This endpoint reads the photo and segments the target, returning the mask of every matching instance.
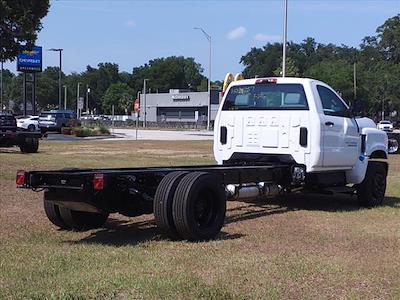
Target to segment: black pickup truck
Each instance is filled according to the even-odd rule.
[[[39,146],[39,140],[42,136],[40,132],[34,132],[22,130],[17,127],[17,123],[15,118],[12,114],[8,113],[4,113],[0,112],[0,147],[6,147],[19,146],[21,152],[26,153],[37,153]]]

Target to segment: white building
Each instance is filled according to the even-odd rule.
[[[190,92],[183,90],[171,89],[169,93],[160,93],[140,94],[140,115],[139,120],[143,122],[146,113],[146,122],[194,122],[192,123],[201,122],[199,123],[207,122],[208,104],[209,99],[208,92]],[[221,92],[216,90],[211,90],[211,122],[215,119],[221,99]]]

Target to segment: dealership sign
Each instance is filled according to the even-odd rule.
[[[188,95],[173,95],[172,98],[173,101],[190,101],[190,96]]]
[[[34,46],[32,49],[22,48],[21,52],[17,54],[17,71],[30,73],[37,72],[41,72],[42,70],[42,47]]]

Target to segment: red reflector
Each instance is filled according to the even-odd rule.
[[[17,171],[16,180],[16,184],[22,186],[20,185],[24,185],[25,181],[26,173],[24,170],[19,170]]]
[[[277,83],[277,79],[275,78],[266,78],[262,79],[258,79],[256,80],[256,84],[275,84]]]
[[[94,190],[102,190],[104,187],[104,174],[100,173],[95,173],[93,179],[93,186]]]

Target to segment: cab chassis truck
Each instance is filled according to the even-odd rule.
[[[44,210],[49,220],[57,227],[68,230],[82,230],[101,227],[111,213],[119,213],[126,216],[154,213],[156,223],[162,232],[174,239],[184,239],[194,241],[213,239],[218,235],[224,223],[227,200],[234,200],[270,197],[288,193],[305,191],[355,194],[363,206],[379,206],[384,199],[388,166],[387,162],[388,140],[386,133],[377,129],[372,120],[357,116],[355,108],[351,109],[332,88],[320,81],[302,78],[263,78],[234,80],[232,75],[228,74],[224,83],[223,97],[214,125],[214,155],[218,165],[163,167],[97,169],[66,169],[55,171],[17,171],[16,183],[18,187],[40,191],[44,190]]]
[[[0,147],[8,147],[19,146],[21,153],[37,153],[39,146],[39,140],[43,135],[39,132],[35,132],[21,129],[17,127],[17,122],[15,118],[12,114],[8,113],[4,113],[0,112]]]

